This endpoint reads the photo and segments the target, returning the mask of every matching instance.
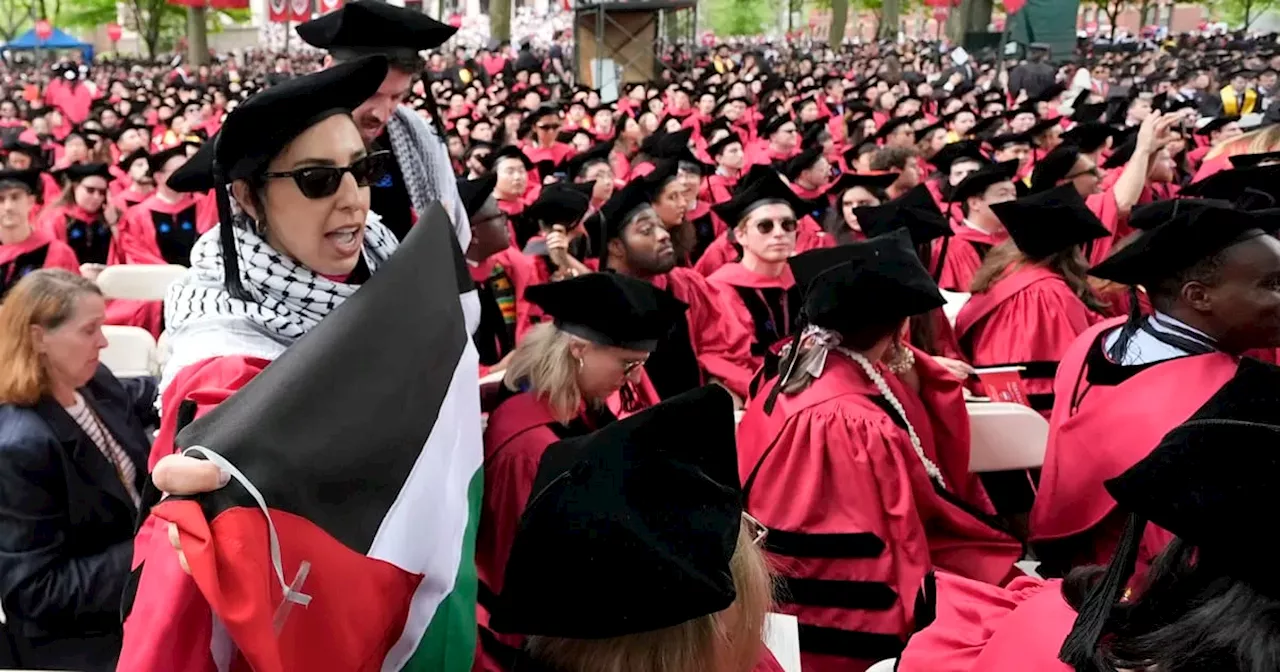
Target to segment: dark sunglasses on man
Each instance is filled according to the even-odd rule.
[[[332,196],[338,189],[345,174],[349,172],[355,180],[357,186],[364,187],[380,180],[386,173],[391,155],[389,151],[379,151],[367,155],[346,166],[308,166],[285,172],[265,172],[262,177],[270,179],[292,178],[302,194],[309,199],[318,199]]]
[[[794,232],[797,228],[798,224],[796,218],[783,218],[775,222],[773,219],[764,219],[756,222],[756,229],[763,235],[768,235],[773,232],[775,225],[780,227],[785,232]]]

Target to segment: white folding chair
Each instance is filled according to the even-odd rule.
[[[100,354],[101,361],[109,368],[116,377],[135,377],[155,375],[156,342],[149,332],[141,328],[128,326],[107,325],[102,328],[109,345]]]
[[[953,326],[959,313],[972,294],[964,292],[954,292],[946,290],[939,290],[946,302],[943,307],[944,315]]]
[[[879,661],[867,669],[867,672],[893,672],[897,662],[897,658]]]
[[[1048,438],[1049,424],[1045,418],[1033,409],[1019,404],[1001,402],[967,403],[971,430],[970,471],[976,473],[1032,469],[1042,466]]]
[[[102,270],[96,281],[106,298],[151,301],[162,301],[165,297],[168,287],[186,273],[187,269],[179,265],[155,265],[130,264],[109,266]]]

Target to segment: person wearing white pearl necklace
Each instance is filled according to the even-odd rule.
[[[944,304],[937,286],[920,262],[905,231],[900,230],[864,242],[804,253],[789,260],[798,287],[803,288],[802,329],[784,351],[774,376],[769,371],[748,404],[738,431],[739,467],[747,511],[769,529],[764,545],[780,575],[782,611],[798,616],[801,654],[806,671],[862,670],[881,659],[895,657],[928,610],[917,610],[921,599],[928,600],[934,567],[996,585],[1015,574],[1022,546],[985,511],[968,504],[956,493],[954,455],[938,453],[957,444],[945,432],[955,430],[904,381],[935,380],[949,375],[928,357],[918,357],[901,342],[906,320]],[[959,401],[959,381],[953,380],[953,396]]]

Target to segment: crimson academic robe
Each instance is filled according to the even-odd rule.
[[[937,599],[935,621],[911,638],[898,661],[897,672],[1059,672],[1072,672],[1072,668],[1058,660],[1058,652],[1074,624],[1077,614],[1061,596],[1061,581],[1021,577],[1002,588],[939,572],[937,576]]]
[[[750,349],[754,370],[761,366],[766,352],[779,340],[791,335],[801,303],[794,277],[789,266],[784,266],[781,276],[772,277],[751,271],[737,261],[721,267],[707,278],[708,283],[722,290],[731,316],[753,335]]]
[[[171,203],[153,193],[145,201],[126,212],[120,221],[116,234],[125,263],[138,264],[172,264],[189,266],[191,249],[198,237],[217,224],[218,218],[215,199],[204,195],[180,194],[177,201]]]
[[[476,542],[476,567],[479,584],[478,614],[480,623],[475,670],[498,672],[509,669],[512,657],[522,644],[522,636],[495,633],[486,626],[495,599],[502,591],[505,567],[521,515],[530,496],[540,460],[548,447],[560,440],[590,433],[619,417],[624,417],[657,403],[657,396],[643,376],[639,383],[628,383],[625,394],[615,393],[608,402],[608,408],[589,412],[584,408],[581,414],[567,425],[557,421],[547,402],[530,392],[512,393],[490,414],[484,437],[484,479],[486,484]]]
[[[764,413],[763,402],[777,380],[771,381],[750,401],[738,429],[739,472],[747,511],[770,530],[764,543],[779,579],[780,611],[798,616],[803,669],[807,672],[860,672],[879,660],[898,656],[907,635],[916,629],[915,611],[931,567],[929,543],[913,491],[928,479],[905,430],[883,409],[884,400],[857,363],[834,351],[827,358],[823,374],[797,395],[780,395],[771,414]]]
[[[746,147],[747,165],[775,165],[789,160],[802,152],[803,148],[798,145],[789,151],[781,151],[774,148],[767,138],[760,138]]]
[[[1177,358],[1145,366],[1119,367],[1109,362],[1102,351],[1103,337],[1124,323],[1123,317],[1100,322],[1080,335],[1063,354],[1054,383],[1056,399],[1050,421],[1050,432],[1038,492],[1030,515],[1030,541],[1038,547],[1054,545],[1069,566],[1106,563],[1114,550],[1125,519],[1103,486],[1104,481],[1119,475],[1145,457],[1169,430],[1186,420],[1235,374],[1238,359],[1220,352]],[[1140,561],[1149,562],[1169,541],[1169,535],[1149,524],[1140,549]]]
[[[704,276],[709,276],[722,266],[740,259],[741,254],[735,246],[727,227],[707,248],[694,266],[695,271]],[[835,238],[827,233],[811,216],[801,216],[798,223],[795,255],[813,249],[833,247],[837,244]],[[712,213],[713,221],[720,220]]]
[[[969,292],[973,278],[990,249],[1008,239],[1008,235],[1003,231],[993,234],[985,233],[967,225],[953,220],[951,226],[954,235],[933,241],[930,268],[940,287],[949,291]]]
[[[131,187],[123,187],[109,196],[109,203],[121,213],[126,213],[131,208],[148,199],[153,193],[143,193],[136,191]],[[117,184],[117,181],[111,184]]]
[[[46,172],[42,172],[40,176],[42,187],[42,193],[44,209],[51,207],[58,199],[62,191],[62,187],[56,178]]]
[[[1047,414],[1053,405],[1053,379],[1062,356],[1073,340],[1102,317],[1084,305],[1057,273],[1038,265],[1024,265],[1007,271],[988,291],[972,296],[957,316],[955,330],[962,346],[970,355],[969,361],[976,367],[1024,365],[1022,376],[1032,408]]]
[[[738,177],[730,177],[717,173],[708,177],[705,182],[706,186],[706,194],[698,196],[713,205],[721,204],[732,199],[733,193],[738,181]],[[724,231],[716,230],[717,235]]]
[[[555,142],[547,147],[534,147],[532,142],[526,142],[520,146],[525,155],[535,164],[545,161],[550,161],[559,166],[577,153],[576,149],[567,143]]]
[[[667,289],[678,299],[690,307],[668,334],[650,356],[645,365],[647,374],[661,398],[665,399],[706,383],[709,376],[718,379],[733,393],[745,399],[754,370],[750,351],[751,332],[731,316],[731,305],[722,291],[707,283],[706,279],[690,269],[678,267],[666,274],[650,278],[650,282],[659,289]]]
[[[23,277],[32,271],[44,268],[59,268],[79,274],[79,263],[74,252],[66,244],[51,237],[47,232],[36,230],[23,242],[12,244],[0,244],[0,298]]]
[[[486,375],[487,367],[495,364],[514,349],[516,344],[532,326],[534,313],[542,315],[538,308],[523,299],[525,288],[537,283],[536,261],[512,248],[508,247],[470,268],[472,280],[476,283],[481,305],[481,318],[479,327],[473,337],[482,365],[481,376]]]

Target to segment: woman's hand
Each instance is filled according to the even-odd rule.
[[[945,368],[953,375],[964,381],[975,373],[974,368],[967,363],[959,360],[939,356],[935,356],[934,360]]]
[[[545,241],[549,256],[552,262],[558,267],[563,269],[568,267],[570,255],[568,250],[569,242],[569,238],[564,226],[560,225],[555,225],[551,231],[546,234]]]
[[[229,483],[230,475],[208,461],[175,454],[163,457],[157,464],[152,474],[152,479],[156,486],[167,495],[192,495],[216,490]],[[170,543],[178,554],[179,562],[183,570],[189,574],[190,569],[181,546],[178,527],[173,523],[168,524],[168,537]]]
[[[112,205],[108,204],[103,207],[103,215],[106,222],[109,226],[114,227],[119,220],[120,215],[118,210]]]

